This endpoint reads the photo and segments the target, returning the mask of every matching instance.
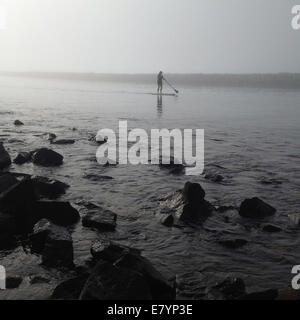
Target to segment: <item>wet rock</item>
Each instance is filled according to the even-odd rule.
[[[225,178],[221,175],[219,174],[209,173],[205,175],[205,179],[208,180],[212,181],[210,182],[218,183],[222,182],[224,179]]]
[[[123,256],[117,261],[116,261],[114,265],[119,268],[124,269],[133,270],[137,272],[143,276],[146,280],[150,289],[151,295],[154,300],[172,300],[175,298],[176,294],[174,290],[161,274],[160,272],[155,269],[149,260],[142,256],[128,253]]]
[[[20,152],[14,160],[14,163],[20,165],[22,165],[23,164],[31,161],[31,154],[28,152]]]
[[[15,126],[22,126],[25,124],[19,120],[15,120],[14,123]]]
[[[56,134],[52,133],[49,133],[48,136],[48,140],[51,141],[57,138]]]
[[[5,191],[14,186],[18,183],[18,181],[13,175],[9,173],[5,173],[0,175],[0,194]]]
[[[42,219],[34,227],[33,232],[29,238],[31,242],[32,246],[32,253],[42,254],[42,264],[49,267],[65,267],[70,268],[74,266],[73,261],[73,246],[72,237],[69,231],[65,228],[54,224],[46,219]]]
[[[19,287],[23,280],[21,277],[7,277],[6,280],[6,289],[15,289]]]
[[[107,138],[102,136],[103,135],[97,134],[96,136],[90,135],[88,140],[91,142],[95,143],[99,145],[101,145],[107,143],[108,139],[107,141]]]
[[[1,213],[0,214],[0,250],[9,249],[15,246],[16,242],[16,236],[17,230],[15,218],[13,216]]]
[[[265,300],[267,301],[274,300],[278,297],[279,291],[276,289],[271,289],[263,291],[250,293],[244,295],[240,297],[240,300],[255,300],[253,301],[260,300]]]
[[[183,191],[178,191],[164,199],[162,201],[161,205],[162,207],[160,211],[162,214],[168,211],[168,213],[172,212],[173,217],[177,220],[180,220],[185,222],[200,223],[204,222],[208,217],[214,210],[214,208],[209,202],[205,200],[205,192],[200,185],[201,184],[187,182],[184,187]]]
[[[74,144],[75,142],[75,140],[71,139],[62,139],[58,140],[51,140],[51,144],[61,145]]]
[[[281,232],[282,230],[281,228],[275,225],[269,224],[267,224],[263,226],[263,231],[265,232],[274,233]]]
[[[140,255],[140,250],[121,245],[118,244],[112,241],[106,239],[102,239],[93,243],[93,244],[91,248],[91,252],[92,256],[95,261],[104,260],[113,263],[115,262],[123,256],[128,253],[130,253],[134,255]]]
[[[255,198],[249,199],[244,200],[241,205],[239,211],[240,216],[247,218],[262,218],[274,215],[276,211],[276,209],[271,206],[260,199],[256,197]]]
[[[78,300],[85,284],[87,280],[88,276],[80,276],[75,278],[67,280],[58,285],[54,290],[51,296],[51,300]]]
[[[145,278],[138,272],[125,268],[120,268],[108,262],[100,261],[94,268],[83,289],[80,296],[80,300],[149,300],[152,298],[149,287]]]
[[[117,215],[111,211],[106,209],[100,208],[99,206],[99,208],[89,211],[82,219],[82,225],[85,227],[94,228],[99,230],[100,231],[114,231],[116,227],[116,225]]]
[[[172,156],[171,155],[170,159],[166,159],[161,156],[159,160],[159,165],[161,168],[169,170],[170,173],[173,174],[181,174],[185,172],[185,166],[182,164],[178,163],[178,160]]]
[[[222,299],[230,300],[234,300],[246,294],[246,288],[245,284],[243,280],[239,278],[227,278],[222,282],[217,284],[213,289],[218,291],[222,294]]]
[[[289,214],[288,217],[290,221],[293,225],[298,226],[296,227],[300,226],[300,214]]]
[[[32,179],[34,186],[34,188],[39,197],[44,197],[50,199],[56,199],[66,193],[66,190],[70,187],[68,184],[61,182],[57,180],[51,179],[44,177],[37,176],[33,176]]]
[[[56,166],[62,165],[63,161],[63,156],[56,152],[50,149],[44,148],[43,148],[34,152],[32,157],[33,161],[33,163],[39,165],[47,167]]]
[[[216,208],[216,211],[222,213],[227,212],[225,211],[237,210],[237,208],[233,206],[228,206],[222,205],[224,206],[220,206]]]
[[[2,142],[0,142],[0,170],[5,168],[11,165],[11,159],[8,153],[4,147]]]
[[[73,208],[69,202],[44,201],[36,201],[33,205],[33,211],[35,215],[39,219],[47,219],[59,226],[69,226],[74,224],[78,222],[80,218],[79,212],[74,208]]]
[[[219,244],[227,248],[233,249],[237,249],[242,247],[246,245],[248,242],[247,240],[243,239],[222,239],[218,241]]]
[[[161,224],[167,227],[172,227],[174,223],[174,218],[172,214],[167,214],[169,215],[163,215],[160,219]]]
[[[12,187],[5,191],[0,194],[0,211],[13,216],[16,222],[17,230],[18,234],[25,234],[32,230],[33,226],[39,219],[33,209],[33,205],[37,199],[36,195],[34,191],[33,185],[31,180],[27,178],[23,179],[25,180],[20,181]]]

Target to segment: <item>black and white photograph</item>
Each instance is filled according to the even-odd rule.
[[[190,320],[195,313],[195,306],[208,301],[294,301],[300,299],[300,0],[0,0],[0,301],[76,301],[95,301],[106,304],[100,319],[135,319],[158,315],[170,320],[179,314]]]

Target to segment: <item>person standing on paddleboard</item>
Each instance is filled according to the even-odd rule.
[[[161,94],[162,92],[163,86],[163,82],[164,78],[163,73],[164,72],[160,71],[157,77],[157,81],[158,87],[157,92]]]

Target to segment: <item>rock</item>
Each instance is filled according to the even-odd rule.
[[[275,233],[280,232],[283,230],[279,227],[274,225],[268,224],[263,226],[263,230],[264,232]]]
[[[161,224],[167,227],[172,227],[174,223],[174,218],[172,214],[167,214],[169,215],[163,215],[160,219]]]
[[[184,187],[183,191],[178,191],[164,199],[161,204],[162,207],[160,211],[163,215],[166,211],[170,215],[171,211],[174,218],[185,222],[200,223],[204,222],[213,211],[214,207],[210,203],[204,199],[205,197],[205,192],[200,185],[201,184],[187,182]]]
[[[16,242],[16,236],[17,230],[15,218],[13,216],[0,213],[0,250],[9,249],[15,246]]]
[[[50,199],[56,199],[66,193],[66,191],[70,186],[62,182],[44,177],[37,176],[33,176],[32,179],[34,186],[34,188],[39,197],[44,197]]]
[[[71,139],[62,139],[60,140],[51,140],[51,144],[62,145],[70,144],[74,144],[75,142],[75,140]]]
[[[15,289],[19,287],[23,280],[21,277],[7,277],[6,280],[6,289]]]
[[[259,300],[268,300],[266,301],[274,300],[278,297],[279,293],[280,292],[276,289],[269,289],[269,290],[257,292],[249,293],[244,295],[239,298],[239,300],[250,300],[254,301]]]
[[[113,180],[113,177],[100,175],[90,174],[86,174],[82,177],[91,181],[92,181],[96,182],[104,180]]]
[[[222,213],[227,212],[225,211],[237,210],[237,208],[233,206],[228,206],[222,205],[224,206],[220,206],[216,208],[216,211]]]
[[[276,211],[276,209],[271,206],[260,199],[256,197],[255,198],[249,199],[244,200],[241,205],[239,211],[240,216],[248,218],[262,218],[274,215]]]
[[[221,175],[219,174],[209,173],[205,175],[205,179],[208,180],[213,181],[211,182],[219,183],[223,181],[224,179],[225,178]]]
[[[12,187],[5,191],[0,194],[0,211],[7,214],[11,215],[15,218],[17,229],[18,234],[26,234],[31,231],[33,226],[39,219],[38,214],[37,216],[33,209],[33,206],[37,198],[34,190],[33,185],[31,179],[26,178],[16,184]]]
[[[91,142],[96,143],[99,145],[101,145],[107,143],[108,139],[107,141],[107,138],[106,138],[101,135],[97,134],[96,136],[90,135],[89,139],[87,139]]]
[[[56,134],[52,133],[49,133],[48,136],[48,140],[51,141],[57,138]]]
[[[168,169],[171,174],[180,174],[184,173],[185,169],[185,167],[183,164],[177,163],[178,161],[172,156],[171,155],[170,159],[164,159],[161,155],[159,161],[159,166],[164,169]]]
[[[14,160],[14,163],[20,165],[22,165],[23,164],[31,161],[31,154],[28,152],[20,152]]]
[[[51,300],[78,300],[80,296],[82,290],[87,280],[88,276],[80,276],[75,278],[67,280],[58,285],[54,290],[51,296]]]
[[[80,218],[79,212],[74,208],[73,208],[69,202],[44,201],[36,201],[33,205],[33,209],[34,215],[40,219],[47,219],[59,226],[69,226],[74,224],[78,222]]]
[[[19,120],[15,120],[14,123],[15,126],[21,126],[25,124]]]
[[[11,165],[11,159],[8,153],[4,147],[2,142],[0,142],[0,170],[5,168]]]
[[[300,214],[289,214],[288,217],[293,225],[298,226],[296,227],[300,226]]]
[[[248,242],[247,240],[243,239],[221,239],[223,240],[219,240],[218,243],[227,248],[233,249],[237,249],[242,247],[245,246]]]
[[[49,267],[65,267],[70,268],[74,266],[73,261],[73,245],[72,238],[70,232],[66,228],[56,225],[52,223],[46,219],[42,219],[34,227],[33,233],[29,236],[32,246],[32,253],[42,254],[42,264]]]
[[[91,275],[88,279],[80,295],[80,300],[149,300],[152,298],[149,287],[145,278],[138,272],[125,268],[120,268],[106,261],[99,261],[93,270]]]
[[[50,149],[44,148],[38,150],[33,153],[33,163],[37,165],[46,166],[44,167],[57,166],[62,165],[63,161],[63,156],[56,152]]]
[[[5,191],[16,185],[18,182],[18,181],[13,175],[9,173],[5,173],[0,175],[0,194]]]
[[[82,219],[82,225],[85,227],[94,228],[99,230],[100,231],[114,231],[116,227],[116,225],[117,215],[109,210],[101,208],[99,208],[88,212]]]
[[[149,260],[139,255],[135,255],[130,253],[128,253],[123,256],[117,261],[116,261],[114,265],[119,268],[124,269],[133,270],[137,272],[142,275],[146,280],[150,289],[151,295],[154,300],[172,300],[175,298],[176,294],[174,290],[164,278],[153,266]]]
[[[140,250],[120,245],[109,240],[104,239],[94,242],[91,248],[91,252],[92,256],[95,261],[104,260],[113,263],[115,262],[123,256],[128,253],[130,253],[134,255],[140,255]]]
[[[215,289],[219,291],[220,291],[223,296],[222,298],[226,299],[227,300],[233,300],[245,295],[246,293],[246,288],[245,284],[243,280],[239,278],[227,278],[222,282],[217,284],[214,288]]]

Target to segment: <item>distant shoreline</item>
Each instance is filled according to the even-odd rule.
[[[207,74],[194,73],[190,74],[167,74],[167,78],[178,86],[207,87],[241,87],[264,88],[300,89],[300,73],[279,73],[257,74]],[[123,82],[141,84],[153,84],[156,80],[156,74],[135,74],[99,73],[82,73],[60,72],[18,72],[0,71],[0,76],[19,77],[41,78],[48,79],[58,79],[84,81],[90,81],[101,82],[105,81],[122,83]]]

